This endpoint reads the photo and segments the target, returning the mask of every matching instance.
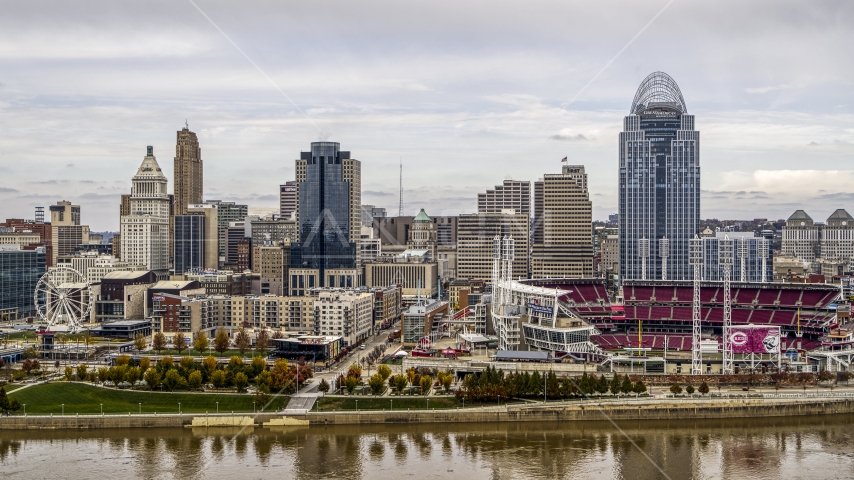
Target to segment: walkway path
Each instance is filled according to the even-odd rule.
[[[284,410],[284,414],[302,414],[306,413],[312,409],[318,397],[322,395],[318,390],[319,382],[316,378],[312,382],[307,384],[291,397]]]

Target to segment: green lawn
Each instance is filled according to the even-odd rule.
[[[105,414],[118,413],[138,413],[141,406],[142,413],[178,413],[178,402],[181,406],[181,412],[190,413],[216,412],[219,401],[219,412],[253,412],[253,395],[176,393],[145,392],[109,389],[78,383],[54,382],[29,387],[16,394],[12,393],[8,397],[17,399],[22,404],[26,404],[26,414],[61,414],[63,402],[65,406],[65,414],[97,414],[101,412],[101,403]],[[288,397],[276,397],[265,410],[279,409],[288,402]],[[24,413],[23,409],[16,413]]]
[[[454,396],[444,397],[429,397],[429,403],[425,397],[354,397],[325,397],[318,399],[314,411],[347,410],[355,410],[357,399],[359,410],[387,410],[391,408],[395,410],[404,410],[409,409],[413,410],[430,408],[431,409],[450,409],[459,407],[457,400]]]

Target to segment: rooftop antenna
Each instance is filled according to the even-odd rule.
[[[404,216],[403,203],[402,197],[403,193],[402,182],[402,155],[400,158],[400,169],[399,192],[399,212],[398,216],[400,217]]]
[[[185,119],[185,128],[189,129],[188,128],[188,121],[189,120]]]

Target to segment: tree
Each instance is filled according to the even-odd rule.
[[[382,376],[383,380],[386,381],[390,376],[392,372],[389,366],[384,364],[381,364],[377,369],[377,373]]]
[[[257,353],[262,354],[266,354],[268,349],[269,341],[269,334],[266,329],[262,329],[257,335],[255,349]]]
[[[78,380],[83,381],[87,380],[87,372],[88,368],[86,364],[81,364],[77,367],[76,371]]]
[[[179,355],[187,348],[187,338],[182,332],[178,332],[175,336],[173,340],[174,345]]]
[[[348,393],[352,394],[355,389],[359,384],[359,378],[351,376],[347,376],[345,380],[345,387]]]
[[[160,384],[161,380],[160,374],[154,369],[147,369],[143,377],[145,382],[148,386],[150,390],[154,390]]]
[[[269,387],[265,385],[262,385],[257,388],[256,392],[253,397],[253,401],[255,405],[262,410],[270,403],[271,397]]]
[[[609,389],[612,395],[619,395],[621,391],[622,385],[621,379],[619,374],[615,374],[612,379],[609,385]]]
[[[138,352],[143,350],[147,347],[147,342],[145,336],[141,333],[137,333],[134,339],[134,346],[135,348]]]
[[[217,360],[212,356],[208,356],[203,359],[202,364],[207,371],[209,375],[216,370],[217,364]]]
[[[431,377],[425,374],[420,380],[421,393],[424,395],[428,395],[431,389],[433,382]]]
[[[24,350],[23,355],[24,359],[33,359],[38,358],[38,353],[34,347],[28,347],[28,348]]]
[[[318,387],[319,391],[325,394],[326,393],[330,390],[330,386],[328,382],[324,379],[322,379]]]
[[[677,383],[673,383],[670,388],[670,392],[675,395],[678,395],[682,393],[682,387]]]
[[[633,385],[629,376],[630,375],[624,375],[620,391],[625,394],[629,394],[633,392]]]
[[[198,332],[195,337],[194,344],[194,349],[198,351],[200,355],[208,348],[209,342],[207,337],[204,332]]]
[[[180,387],[183,387],[187,385],[187,380],[179,373],[177,369],[170,369],[166,374],[163,380],[163,383],[171,392]]]
[[[402,394],[403,390],[406,388],[408,381],[408,376],[400,374],[390,378],[394,380],[394,384],[398,395]]]
[[[214,348],[218,353],[222,354],[228,350],[230,342],[228,335],[226,331],[223,327],[218,327],[214,340]]]
[[[223,388],[225,385],[227,379],[226,374],[223,370],[215,370],[211,375],[211,382],[215,388]]]
[[[451,385],[453,381],[453,377],[450,373],[446,373],[441,379],[441,383],[445,391],[445,393],[448,393],[450,389]]]
[[[688,385],[685,390],[689,395],[693,395],[693,394],[695,391],[694,387],[692,385]]]
[[[258,374],[256,378],[256,382],[258,386],[265,386],[269,387],[271,383],[271,375],[269,371],[265,370]]]
[[[6,416],[11,411],[13,412],[18,410],[20,408],[20,404],[17,399],[9,399],[6,393],[5,388],[0,387],[0,411],[1,409]]]
[[[150,368],[150,359],[147,357],[142,357],[139,362],[139,366],[141,370],[143,373]]]
[[[378,373],[370,377],[369,381],[369,385],[373,394],[378,395],[382,393],[385,387],[385,383],[381,375]]]
[[[73,379],[74,371],[72,367],[70,366],[66,366],[64,370],[64,376],[66,380],[66,381],[70,381]]]
[[[125,376],[125,380],[133,386],[138,382],[141,376],[141,371],[139,367],[131,367],[126,370]]]
[[[833,373],[827,370],[823,370],[818,374],[817,379],[820,382],[828,382],[835,379],[837,377]]]
[[[235,374],[233,382],[235,386],[240,393],[244,392],[248,384],[248,377],[242,372]]]
[[[109,370],[105,367],[100,367],[97,371],[98,380],[102,383],[106,382],[109,378]]]
[[[598,380],[595,388],[596,392],[603,395],[609,391],[610,383],[604,373]]]
[[[708,385],[704,380],[700,385],[698,390],[700,394],[705,395],[709,394],[709,387]]]
[[[202,385],[202,372],[197,370],[193,370],[187,378],[187,384],[194,390],[198,390]]]
[[[235,338],[235,345],[242,356],[245,351],[249,349],[251,341],[249,335],[243,327],[240,327]]]
[[[166,337],[162,332],[158,332],[153,335],[152,347],[158,354],[166,348]]]
[[[162,358],[160,362],[161,368],[163,370],[171,369],[174,365],[174,362],[172,357],[167,355]]]
[[[633,389],[634,393],[639,396],[639,395],[644,393],[648,390],[646,386],[641,379],[634,383]]]

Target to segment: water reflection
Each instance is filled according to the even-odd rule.
[[[139,429],[124,431],[0,431],[0,469],[4,479],[37,477],[84,478],[121,474],[129,478],[278,478],[316,479],[320,478],[393,479],[414,475],[420,478],[462,477],[471,478],[655,478],[795,478],[854,477],[854,435],[850,428],[854,415],[828,417],[702,421],[620,422],[621,431],[609,423],[489,424],[467,424],[288,427],[236,429],[204,428],[182,429]]]

